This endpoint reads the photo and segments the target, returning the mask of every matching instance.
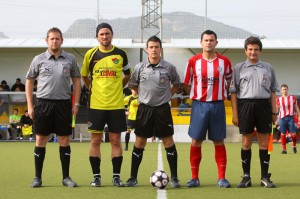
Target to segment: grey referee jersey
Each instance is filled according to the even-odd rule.
[[[71,95],[70,78],[73,77],[80,77],[80,73],[77,62],[75,56],[69,53],[62,50],[61,53],[57,59],[49,53],[48,49],[47,51],[43,53],[36,56],[33,60],[26,75],[26,79],[37,79],[38,81],[36,97],[38,98],[58,100],[63,100],[70,99]]]
[[[160,61],[158,65],[152,68],[148,60],[143,61],[139,63],[135,66],[130,80],[129,85],[133,86],[138,87],[139,96],[138,100],[140,104],[142,103],[152,107],[158,106],[166,103],[170,101],[172,96],[171,91],[171,85],[180,85],[181,83],[180,77],[174,65],[162,59]]]
[[[230,85],[229,92],[237,92],[237,98],[242,99],[266,99],[271,97],[271,92],[278,92],[279,90],[278,82],[277,82],[274,70],[270,64],[265,62],[260,61],[255,64],[253,64],[247,60],[247,61],[237,64],[233,70],[232,79]]]

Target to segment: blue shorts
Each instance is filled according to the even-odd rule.
[[[282,134],[286,134],[286,130],[287,131],[290,133],[296,133],[297,131],[297,127],[296,129],[295,122],[293,116],[287,116],[285,117],[280,119],[280,124],[278,125],[280,125],[279,129]]]
[[[192,105],[191,118],[189,130],[188,134],[192,139],[199,140],[206,140],[206,135],[208,132],[208,139],[213,141],[224,140],[226,137],[226,123],[225,112],[224,101],[208,102],[201,102],[193,99]]]

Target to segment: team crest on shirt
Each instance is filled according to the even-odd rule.
[[[266,84],[267,81],[266,77],[263,77],[262,84]]]
[[[63,73],[65,74],[70,73],[70,69],[67,67],[63,67]]]
[[[63,68],[63,75],[65,76],[69,76],[70,74],[70,68],[69,68],[65,66]],[[49,68],[48,71],[49,73]],[[46,68],[45,69],[46,71]]]
[[[163,84],[166,82],[165,76],[164,78],[163,76],[160,80],[160,83]]]
[[[112,59],[112,60],[114,64],[118,64],[119,63],[119,59],[115,58]]]
[[[221,71],[223,70],[221,66],[218,66],[217,69],[219,72],[223,72]]]
[[[232,79],[230,82],[230,87],[232,88],[234,85],[234,83]]]

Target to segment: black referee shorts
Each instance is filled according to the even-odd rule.
[[[153,136],[160,138],[165,137],[171,136],[174,134],[173,119],[172,121],[171,109],[169,103],[165,103],[165,104],[155,107],[151,107],[144,104],[140,104],[137,112],[135,134],[140,137],[149,138]]]
[[[72,108],[71,101],[69,100],[55,100],[41,99],[37,99],[36,101],[34,117],[34,125],[35,131],[37,135],[42,135],[46,136],[52,133],[56,133],[59,136],[67,136],[72,134]]]
[[[238,108],[239,126],[239,130],[241,134],[248,134],[253,133],[255,126],[256,128],[258,133],[271,133],[272,123],[272,113],[271,104],[269,99],[242,99],[238,100]]]

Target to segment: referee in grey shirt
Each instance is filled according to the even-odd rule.
[[[137,64],[134,69],[129,84],[130,87],[137,91],[139,95],[138,100],[140,104],[137,112],[136,121],[136,126],[135,130],[136,138],[132,154],[131,175],[129,179],[127,180],[126,185],[132,187],[138,185],[137,177],[139,166],[143,157],[143,152],[148,138],[154,136],[162,139],[167,155],[167,159],[170,167],[171,175],[171,188],[179,188],[180,184],[177,175],[177,152],[173,137],[174,131],[170,105],[169,105],[172,95],[176,93],[181,83],[180,78],[175,66],[168,62],[161,59],[162,44],[160,38],[153,36],[147,40],[147,45],[146,50],[148,54],[148,59]]]
[[[251,149],[254,129],[256,128],[259,147],[259,155],[261,167],[261,176],[260,185],[269,188],[274,188],[275,184],[270,180],[271,174],[268,173],[269,168],[270,156],[268,153],[268,147],[269,135],[271,132],[272,124],[277,120],[276,101],[276,93],[279,89],[275,74],[272,66],[268,63],[259,60],[262,49],[262,43],[258,37],[250,37],[245,40],[244,48],[247,59],[245,62],[237,64],[233,71],[232,81],[229,90],[231,92],[231,96],[233,115],[233,124],[239,127],[240,134],[242,134],[242,145],[241,154],[243,173],[244,173],[242,181],[236,186],[240,188],[250,187],[252,184],[250,175],[251,155]]]
[[[42,186],[42,172],[46,146],[49,134],[54,133],[58,136],[60,158],[61,162],[63,178],[62,179],[62,185],[69,187],[75,187],[78,185],[69,177],[69,170],[71,149],[70,148],[69,140],[72,133],[72,113],[76,116],[78,110],[81,87],[80,82],[80,73],[75,56],[62,50],[61,47],[63,40],[61,31],[57,28],[52,28],[48,30],[46,40],[48,47],[47,51],[38,55],[33,59],[26,76],[26,93],[29,116],[34,120],[34,124],[36,135],[36,145],[34,150],[35,172],[35,177],[31,185],[34,188]],[[36,95],[37,99],[35,105],[33,103],[33,93],[34,81],[38,79],[37,91]],[[72,110],[71,97],[71,89],[70,80],[72,80],[74,91],[74,97],[75,105]]]

